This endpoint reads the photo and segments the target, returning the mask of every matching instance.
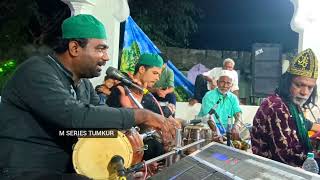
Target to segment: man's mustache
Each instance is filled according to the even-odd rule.
[[[107,63],[104,61],[100,61],[102,62],[98,62],[99,67],[100,66],[103,66]]]
[[[296,96],[293,98],[297,99],[302,100],[306,100],[310,97],[306,97]]]

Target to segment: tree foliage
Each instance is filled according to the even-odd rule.
[[[146,0],[130,0],[129,3],[130,9],[130,13],[133,18],[136,22],[147,35],[157,44],[165,46],[188,47],[190,41],[189,38],[192,33],[196,32],[198,28],[197,23],[198,19],[202,17],[202,11],[194,5],[193,0],[158,0],[154,1]]]
[[[3,86],[11,75],[15,66],[11,69],[9,71],[6,66],[1,66],[2,64],[6,64],[7,59],[15,59],[17,63],[19,63],[26,59],[30,54],[36,53],[47,52],[49,48],[47,48],[60,32],[60,25],[63,19],[65,19],[70,13],[69,8],[63,2],[48,0],[50,1],[38,0],[21,0],[17,1],[9,0],[0,0],[0,70],[0,94]],[[42,9],[47,7],[47,9]]]
[[[0,61],[12,58],[21,61],[26,57],[26,47],[39,47],[50,43],[60,28],[61,21],[67,16],[69,12],[69,8],[59,8],[59,6],[54,6],[50,7],[52,11],[50,12],[44,11],[40,8],[39,4],[44,2],[40,0],[21,0],[17,1],[7,0],[2,0],[0,3],[0,10],[2,13],[0,16],[0,49],[1,47],[0,56]],[[56,1],[49,1],[45,3],[51,3]],[[51,12],[55,11],[54,13]]]
[[[20,4],[14,1],[6,0],[1,2],[0,7],[1,7],[0,11],[6,13],[1,14],[0,19],[0,35],[1,33],[0,40],[0,45],[1,49],[0,54],[1,60],[9,58],[14,58],[21,55],[20,44],[26,44],[29,38],[28,33],[28,28],[25,28],[28,26],[29,20],[31,16],[31,12],[35,9],[31,0],[21,0]]]

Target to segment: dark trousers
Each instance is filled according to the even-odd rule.
[[[172,104],[176,105],[176,94],[175,96],[174,92],[170,93],[169,93],[164,97],[166,98],[159,97],[158,94],[155,93],[153,94],[156,99],[161,102],[168,102]]]
[[[194,96],[194,100],[195,99],[200,103],[202,103],[202,99],[207,92],[208,92],[207,83],[207,82],[202,74],[198,74],[200,75],[197,75],[195,82]]]

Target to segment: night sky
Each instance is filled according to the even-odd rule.
[[[284,51],[290,51],[297,48],[298,44],[298,34],[290,29],[290,23],[294,10],[293,4],[288,0],[200,0],[196,1],[197,6],[203,9],[205,16],[199,23],[199,32],[193,35],[191,46],[192,48],[201,49],[230,50],[244,50],[251,51],[252,43],[280,43],[282,46]]]

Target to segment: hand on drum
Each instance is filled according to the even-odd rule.
[[[176,128],[181,128],[181,124],[173,118],[169,118],[167,119],[164,117],[158,114],[152,112],[148,110],[140,109],[135,109],[135,120],[137,125],[141,125],[146,127],[148,128],[152,128],[158,131],[161,136],[165,151],[168,151],[174,145],[175,139]]]
[[[172,117],[171,116],[165,120],[164,123],[164,128],[166,129],[161,129],[160,132],[162,133],[160,133],[162,137],[164,148],[166,152],[170,151],[175,145],[176,129],[180,129],[181,127],[181,126],[180,122],[176,120]]]

